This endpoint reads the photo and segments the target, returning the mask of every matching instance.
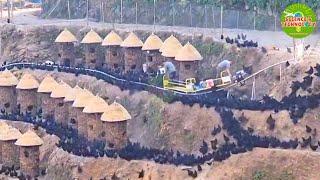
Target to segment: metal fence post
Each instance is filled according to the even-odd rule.
[[[205,24],[206,29],[208,27],[207,16],[207,7],[205,4],[204,9],[205,23]]]
[[[104,6],[104,2],[102,2],[102,20],[104,24],[105,22],[105,17],[104,10],[105,10]]]
[[[278,15],[274,14],[274,31],[277,31],[277,16]]]
[[[172,19],[173,17],[172,22],[173,26],[175,26],[175,5],[173,1],[173,15]]]
[[[192,20],[192,5],[190,2],[189,6],[189,10],[190,22],[190,26],[191,28],[193,23]]]
[[[221,31],[221,35],[223,35],[223,5],[221,5],[220,19],[220,25]]]
[[[240,11],[238,11],[237,16],[237,29],[239,29],[239,23]]]
[[[89,23],[89,0],[87,0],[87,16],[86,14],[87,18],[86,16],[87,25],[88,27]]]
[[[10,2],[11,1],[7,0],[7,11],[8,15],[7,19],[11,20],[10,19]]]
[[[120,3],[120,22],[122,25],[123,19],[123,0],[121,0]]]
[[[256,13],[255,9],[257,8],[254,8],[254,14],[253,21],[254,19],[253,25],[253,29],[256,30]]]
[[[212,6],[212,11],[213,25],[214,30],[215,28],[215,19],[214,10],[214,6]]]
[[[3,2],[1,0],[0,4],[1,8],[0,12],[1,16],[1,20],[3,17]]]
[[[138,24],[138,5],[136,1],[135,4],[135,23]]]
[[[68,13],[68,17],[70,21],[71,18],[70,5],[70,0],[68,0],[67,3]]]
[[[154,0],[153,3],[153,23],[155,26],[156,20],[156,0]]]

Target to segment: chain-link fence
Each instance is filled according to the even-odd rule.
[[[220,28],[243,29],[274,31],[281,30],[280,15],[273,12],[277,11],[265,12],[260,10],[258,11],[249,11],[231,10],[216,6],[210,5],[202,5],[193,3],[171,2],[157,0],[151,1],[116,0],[112,3],[106,3],[105,1],[91,0],[81,0],[77,1],[73,0],[57,0],[50,8],[45,6],[43,7],[44,17],[47,18],[55,18],[53,17],[76,19],[84,19],[86,18],[91,21],[98,21],[108,23],[139,24],[174,26],[201,27],[202,28]]]

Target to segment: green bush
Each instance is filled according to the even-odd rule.
[[[264,180],[262,179],[266,178],[266,172],[261,170],[259,170],[255,172],[253,178],[255,180]]]

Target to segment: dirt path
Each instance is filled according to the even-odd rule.
[[[117,29],[138,30],[147,30],[151,31],[154,29],[157,31],[170,31],[179,33],[184,34],[202,34],[205,36],[213,36],[216,40],[220,41],[220,29],[198,28],[191,27],[171,26],[163,26],[157,25],[154,27],[153,25],[133,24],[116,24],[96,22],[92,22],[87,23],[85,19],[72,20],[62,19],[41,19],[36,15],[40,13],[41,9],[22,9],[14,12],[14,16],[13,23],[19,25],[30,25],[34,26],[49,25],[53,25],[66,26],[70,25],[85,26],[88,24],[91,27],[108,28],[112,28],[113,26]],[[247,34],[247,39],[257,41],[259,42],[259,46],[268,46],[287,47],[293,45],[293,39],[290,38],[281,31],[273,32],[275,31],[266,31],[246,30],[228,29],[224,29],[224,36],[235,37],[239,34],[243,33]],[[320,34],[318,33],[310,36],[305,39],[305,44],[310,44],[314,46],[320,38]],[[4,12],[4,17],[1,22],[5,23],[6,12]]]

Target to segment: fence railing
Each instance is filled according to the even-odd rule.
[[[268,15],[268,13],[260,11],[259,12],[251,11],[229,10],[219,7],[211,5],[203,5],[190,3],[172,2],[166,2],[157,0],[148,2],[144,2],[124,0],[115,1],[113,4],[104,2],[105,1],[98,2],[90,0],[86,0],[86,2],[69,0],[56,1],[57,4],[49,6],[43,5],[44,14],[42,15],[46,18],[53,18],[86,19],[108,23],[133,24],[150,24],[170,26],[184,26],[191,27],[214,28],[246,29],[276,31],[281,30],[280,18],[279,14]]]

